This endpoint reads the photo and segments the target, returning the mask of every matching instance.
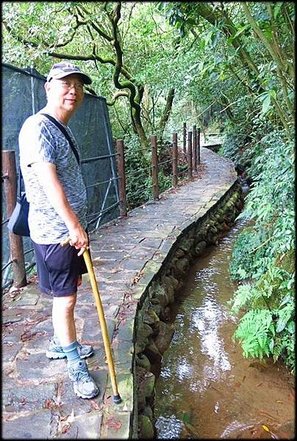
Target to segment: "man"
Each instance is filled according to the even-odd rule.
[[[61,62],[53,66],[48,75],[45,87],[47,98],[47,105],[36,114],[31,116],[24,122],[19,135],[20,161],[27,197],[30,204],[28,221],[35,254],[40,291],[52,296],[52,320],[54,331],[54,336],[46,353],[48,358],[67,358],[68,374],[73,383],[75,393],[81,398],[92,398],[99,394],[99,390],[89,372],[85,358],[93,354],[93,347],[86,345],[82,345],[77,342],[74,312],[77,295],[77,288],[81,280],[81,276],[86,270],[82,254],[89,244],[86,218],[87,204],[86,189],[79,164],[69,142],[59,128],[43,114],[48,114],[65,127],[77,151],[79,150],[73,135],[67,124],[84,99],[84,84],[91,84],[91,78],[71,63]],[[65,247],[60,244],[69,238],[69,242]]]

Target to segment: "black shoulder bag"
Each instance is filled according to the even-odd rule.
[[[30,233],[28,223],[29,203],[27,200],[25,191],[22,191],[22,176],[21,169],[19,166],[19,180],[18,184],[19,188],[17,198],[16,205],[10,217],[9,221],[7,225],[8,229],[13,233],[17,235],[24,236],[30,236]]]
[[[29,203],[27,200],[25,191],[22,191],[22,183],[23,179],[22,176],[21,169],[19,166],[19,192],[17,196],[17,200],[16,205],[10,217],[9,221],[7,225],[8,229],[13,233],[17,235],[24,236],[30,236],[29,226],[28,223]],[[54,118],[50,115],[43,113],[41,114],[45,116],[57,126],[61,131],[64,135],[68,141],[72,149],[78,163],[79,163],[79,156],[77,151],[69,135],[64,127]]]

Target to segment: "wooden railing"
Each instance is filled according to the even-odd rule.
[[[152,196],[154,200],[158,200],[160,195],[159,176],[159,171],[170,162],[172,183],[173,187],[178,186],[182,179],[184,180],[186,174],[187,179],[192,179],[194,174],[198,174],[198,166],[201,161],[201,142],[200,129],[194,125],[192,131],[186,132],[184,124],[182,136],[182,148],[178,144],[178,135],[175,131],[172,136],[172,143],[169,144],[171,152],[170,159],[164,161],[160,161],[158,151],[158,140],[156,135],[151,135],[151,169],[152,191]],[[127,173],[125,165],[125,148],[123,139],[116,140],[116,146],[118,161],[119,193],[120,197],[119,205],[120,207],[120,216],[126,216],[128,211],[127,204],[127,196],[126,187]],[[182,165],[183,171],[181,171],[179,165]]]

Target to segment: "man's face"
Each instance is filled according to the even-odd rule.
[[[80,75],[72,74],[68,76],[61,79],[53,79],[45,84],[45,87],[47,94],[48,103],[52,106],[59,109],[71,114],[77,109],[82,102],[84,97],[84,85],[81,79]]]

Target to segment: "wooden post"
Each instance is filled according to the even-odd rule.
[[[197,132],[196,125],[193,125],[193,167],[196,172],[197,172],[198,168],[197,170]]]
[[[199,127],[197,130],[197,162],[199,165],[201,161],[200,160],[200,149],[201,143],[200,145],[201,141],[201,130]]]
[[[188,168],[188,178],[191,179],[192,179],[192,133],[190,130],[188,133]]]
[[[151,138],[152,156],[152,179],[153,193],[153,197],[155,200],[159,199],[159,195],[158,174],[158,166],[157,145],[157,136],[152,134]]]
[[[126,185],[125,166],[124,147],[124,143],[122,139],[118,139],[116,142],[117,156],[117,161],[119,180],[119,190],[120,206],[119,204],[120,210],[120,216],[125,217],[123,216],[127,216],[127,210],[126,189]]]
[[[184,121],[183,126],[183,149],[184,155],[186,158],[186,137],[187,135],[186,124]]]
[[[17,177],[16,168],[15,151],[11,150],[2,150],[2,171],[4,183],[4,191],[6,202],[6,206],[7,218],[10,218],[15,206],[17,197]],[[23,243],[22,237],[9,232],[10,252],[10,258],[12,262],[12,266],[14,282],[15,287],[19,288],[27,285],[27,280],[26,276]]]
[[[173,139],[172,158],[172,167],[173,175],[172,182],[174,187],[176,187],[178,183],[177,168],[178,153],[177,144],[177,132],[173,133]]]

